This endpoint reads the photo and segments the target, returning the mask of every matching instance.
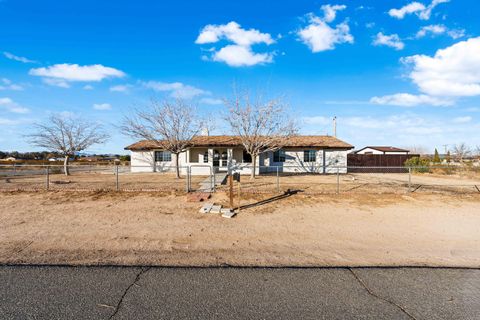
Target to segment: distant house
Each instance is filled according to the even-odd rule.
[[[16,161],[16,158],[14,157],[8,157],[6,158],[0,160],[2,161]]]
[[[353,146],[332,136],[293,136],[282,149],[272,152],[264,152],[257,158],[256,173],[274,172],[278,169],[282,172],[316,172],[323,173],[336,172],[336,167],[347,166],[347,153]],[[252,158],[246,151],[238,136],[224,136],[197,136],[192,139],[190,148],[179,155],[179,162],[182,171],[186,172],[186,167],[191,167],[193,175],[207,174],[211,171],[216,172],[225,172],[231,168],[243,174],[250,174],[252,167]],[[175,167],[175,160],[173,155],[151,141],[140,141],[124,148],[131,151],[131,172],[152,172],[170,170]]]
[[[354,151],[355,154],[372,155],[408,155],[410,151],[408,150],[390,146],[368,146],[356,151]]]

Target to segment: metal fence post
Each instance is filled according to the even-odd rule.
[[[213,168],[211,169],[213,180],[213,192],[216,192],[216,181],[215,170],[214,172]]]
[[[13,176],[17,175],[16,174],[16,165],[17,164],[13,163]]]
[[[49,168],[49,165],[47,165],[46,168],[46,190],[49,190],[49,170],[50,172]]]
[[[119,191],[119,174],[118,165],[115,166],[116,183],[116,191]]]
[[[339,169],[337,166],[337,181],[336,192],[338,195],[340,190],[339,187],[339,181],[340,183],[339,178]]]
[[[279,168],[277,165],[276,170],[276,183],[277,193],[280,193],[279,178]]]
[[[409,176],[408,174],[408,193],[412,192],[411,191],[411,167],[407,168],[409,169],[408,172]]]

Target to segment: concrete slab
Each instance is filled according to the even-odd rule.
[[[222,206],[220,205],[216,205],[212,206],[212,207],[210,211],[210,213],[221,213],[221,210]]]
[[[227,218],[233,218],[236,214],[233,210],[227,209],[222,209],[222,217]]]
[[[201,213],[210,213],[211,210],[214,205],[213,203],[206,203],[206,205],[205,203],[203,207],[202,205],[202,208],[198,211]]]

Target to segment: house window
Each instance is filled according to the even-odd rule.
[[[171,160],[171,152],[167,151],[155,151],[155,161],[158,162],[170,162]]]
[[[249,154],[245,149],[243,152],[243,160],[242,158],[243,163],[252,163],[252,158],[251,154]]]
[[[285,162],[286,157],[285,156],[285,151],[281,149],[276,151],[275,151],[273,155],[273,162]]]
[[[304,150],[304,162],[316,162],[316,150]]]
[[[204,155],[203,160],[204,163],[208,163],[208,151],[209,150],[205,151]]]

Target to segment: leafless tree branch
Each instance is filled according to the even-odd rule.
[[[231,128],[233,133],[239,137],[246,150],[252,157],[253,168],[252,173],[252,178],[255,178],[256,160],[260,154],[265,152],[278,150],[288,142],[289,138],[296,134],[297,130],[296,123],[286,114],[286,106],[280,98],[264,101],[260,95],[252,99],[248,93],[238,94],[234,91],[234,97],[230,100],[226,99],[224,102],[228,109],[225,119]]]
[[[76,153],[85,150],[91,146],[96,144],[100,144],[105,142],[109,139],[109,135],[104,132],[102,125],[78,118],[66,117],[59,115],[53,115],[44,123],[38,123],[34,124],[34,132],[30,134],[26,135],[28,141],[34,146],[61,153],[65,156],[65,174],[69,175],[68,164],[68,159]]]

